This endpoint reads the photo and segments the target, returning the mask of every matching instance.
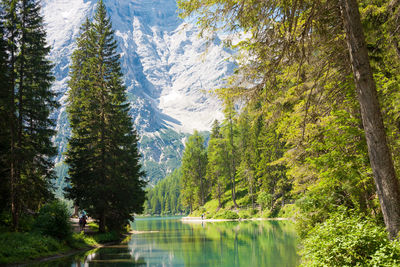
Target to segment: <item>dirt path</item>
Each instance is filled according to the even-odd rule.
[[[80,232],[79,219],[80,218],[72,218],[70,219],[71,223],[73,232],[78,233]],[[93,234],[97,232],[89,228],[88,224],[91,222],[93,222],[93,220],[89,219],[88,218],[87,223],[84,228],[84,233],[87,234]]]

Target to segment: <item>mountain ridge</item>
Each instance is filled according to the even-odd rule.
[[[128,97],[131,107],[130,113],[134,124],[140,136],[139,146],[143,157],[143,166],[148,175],[148,180],[153,184],[175,168],[179,166],[186,136],[195,129],[202,131],[208,131],[213,120],[223,118],[220,102],[204,91],[220,87],[224,82],[223,78],[233,72],[235,65],[230,59],[232,52],[226,49],[218,38],[208,46],[199,38],[197,27],[178,18],[176,1],[172,0],[144,1],[114,0],[104,0],[112,22],[121,57],[121,66],[124,74]],[[43,0],[42,5],[48,36],[48,43],[53,47],[50,58],[56,64],[54,69],[56,80],[52,89],[59,93],[61,106],[60,110],[53,115],[57,122],[56,128],[58,133],[53,140],[59,149],[59,154],[56,159],[56,169],[58,177],[56,185],[59,189],[65,186],[66,167],[61,164],[69,135],[69,128],[65,108],[70,57],[75,47],[75,40],[79,33],[79,28],[86,18],[92,16],[97,1],[85,0]]]

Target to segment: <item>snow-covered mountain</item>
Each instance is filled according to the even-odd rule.
[[[121,55],[122,70],[125,76],[125,83],[128,89],[128,98],[131,103],[131,112],[134,124],[140,135],[140,148],[143,155],[144,167],[152,184],[179,165],[186,135],[196,129],[202,131],[208,130],[214,119],[222,119],[221,104],[205,91],[221,86],[224,78],[233,71],[234,63],[228,60],[231,54],[218,39],[208,46],[198,36],[198,29],[178,18],[176,0],[104,0],[113,24]],[[54,140],[59,148],[59,155],[56,160],[57,171],[59,176],[58,186],[63,186],[65,167],[62,163],[62,153],[65,151],[69,130],[65,107],[70,57],[75,47],[75,40],[79,33],[79,28],[87,16],[91,17],[95,10],[96,0],[41,0],[48,36],[48,43],[52,46],[51,59],[55,65],[56,82],[53,87],[60,95],[61,108],[56,115],[58,134]]]

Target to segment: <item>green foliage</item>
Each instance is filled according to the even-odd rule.
[[[12,207],[12,223],[14,230],[18,230],[20,216],[27,208],[34,212],[45,202],[52,198],[51,181],[54,177],[52,157],[56,155],[56,149],[51,139],[54,134],[54,120],[50,119],[50,115],[58,106],[56,95],[50,88],[54,79],[53,66],[49,59],[50,48],[47,44],[42,13],[40,9],[39,1],[34,0],[18,1],[0,1],[0,81],[1,90],[0,97],[0,155],[0,170],[3,178],[0,183],[0,210]]]
[[[277,217],[282,218],[287,218],[294,219],[294,218],[298,217],[299,211],[299,209],[297,205],[295,204],[286,204],[279,212]]]
[[[67,249],[60,241],[49,236],[43,236],[37,233],[0,233],[0,264],[21,262],[25,262],[30,259],[51,255],[57,252],[60,252]]]
[[[202,207],[199,207],[199,208],[193,211],[190,215],[192,217],[201,217],[202,214],[205,214],[206,210]]]
[[[247,209],[245,210],[241,210],[238,212],[239,218],[244,219],[248,219],[252,218],[254,214],[253,215],[253,210],[251,209]]]
[[[341,4],[349,1],[223,1],[183,0],[178,2],[183,17],[193,16],[204,34],[209,31],[231,33],[231,39],[227,39],[226,45],[238,50],[238,69],[229,79],[225,89],[219,90],[221,99],[227,103],[245,103],[238,116],[226,111],[226,120],[233,126],[231,131],[221,131],[229,141],[230,149],[235,146],[240,155],[234,155],[236,178],[231,183],[238,182],[238,188],[245,189],[253,204],[256,199],[262,210],[267,203],[271,212],[267,216],[296,214],[301,237],[305,237],[315,225],[322,223],[341,207],[346,207],[375,220],[383,222],[373,178],[373,173],[368,155],[366,137],[362,118],[356,92],[352,68],[347,56],[349,52],[341,19]],[[390,147],[397,173],[399,173],[400,161],[399,93],[400,47],[396,32],[399,16],[399,3],[395,1],[358,1],[374,76],[377,86]],[[231,44],[240,31],[249,35],[236,45]],[[231,205],[235,197],[233,193],[231,198],[220,206]],[[217,157],[210,155],[210,164],[217,164]],[[247,199],[241,199],[240,206],[249,203]],[[295,198],[298,209],[292,206]],[[269,194],[266,201],[264,194]]]
[[[303,257],[303,261],[302,266],[396,266],[400,265],[400,244],[398,240],[390,241],[384,228],[376,225],[374,221],[345,213],[337,213],[331,215],[331,217],[324,222],[315,226],[304,240],[302,253]]]
[[[261,192],[260,192],[257,198],[257,203],[261,206],[261,210],[264,210],[266,208],[272,208],[271,201],[272,203],[272,195],[267,193],[263,191]]]
[[[263,129],[262,117],[258,115],[257,105],[251,109],[245,109],[239,116],[228,103],[226,109],[227,115],[231,119],[226,119],[222,125],[214,121],[207,150],[208,162],[206,169],[206,175],[210,188],[208,193],[211,198],[204,207],[208,213],[214,214],[217,209],[228,209],[239,207],[246,209],[255,209],[258,204],[263,210],[267,207],[273,211],[268,216],[276,216],[283,203],[291,199],[290,190],[292,189],[291,182],[286,175],[286,169],[285,164],[274,162],[281,159],[285,150],[285,145],[274,131],[270,131],[268,136]],[[197,186],[189,184],[182,184],[182,189],[191,192],[187,197],[193,197]],[[195,210],[199,207],[195,207],[193,214],[202,215]],[[206,214],[207,218],[212,215]],[[220,94],[225,93],[220,90]]]
[[[209,190],[209,182],[206,178],[207,154],[204,138],[196,131],[189,138],[185,145],[185,150],[183,154],[181,170],[182,171],[181,186],[181,198],[182,204],[186,205],[190,210],[191,212],[199,206],[203,206],[205,204]]]
[[[213,217],[213,219],[239,219],[239,217],[238,213],[235,212],[230,210],[222,210],[222,209],[216,213]]]
[[[121,239],[121,235],[119,232],[113,231],[109,231],[111,232],[104,233],[100,233],[93,236],[93,238],[96,242],[101,244],[102,242],[103,244],[106,243],[115,241],[119,241]]]
[[[70,214],[66,204],[60,201],[56,200],[43,206],[40,210],[35,222],[34,229],[38,231],[43,235],[51,236],[60,240],[65,240],[70,238],[72,233],[70,219]]]
[[[155,187],[148,190],[147,195],[147,200],[144,205],[145,207],[144,214],[160,215],[172,215],[186,213],[186,209],[184,209],[181,203],[181,170],[177,169],[158,183]]]
[[[42,235],[38,232],[22,233],[12,233],[7,232],[3,233],[0,233],[0,264],[23,263],[42,257],[50,256],[61,253],[64,253],[72,249],[79,249],[91,247],[97,247],[102,244],[121,240],[121,235],[117,232],[113,232],[91,235],[90,236],[86,235],[82,232],[78,233],[74,233],[66,240],[60,240],[47,235]]]

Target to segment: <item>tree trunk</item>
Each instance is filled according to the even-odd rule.
[[[15,71],[14,73],[16,59],[15,42],[16,41],[15,30],[14,28],[11,28],[12,33],[10,37],[11,46],[10,59],[10,68],[11,70],[9,90],[10,96],[9,102],[10,108],[9,120],[10,126],[10,136],[11,134],[10,146],[10,195],[12,219],[12,227],[14,231],[17,231],[19,218],[18,214],[17,199],[17,186],[18,182],[17,173],[17,157],[16,142],[15,137],[17,136],[16,121],[15,93]]]
[[[378,99],[376,87],[373,77],[360,18],[357,1],[355,0],[340,0],[342,15],[353,72],[358,99],[360,104],[362,119],[368,147],[369,157],[374,176],[375,183],[385,223],[391,238],[396,237],[400,227],[400,193],[399,182],[396,177],[393,161],[387,144],[387,140],[380,107]]]
[[[101,216],[100,214],[99,227],[99,232],[104,233],[106,231],[105,226],[105,220],[106,220],[105,216],[105,212],[102,212]]]
[[[200,177],[200,190],[201,206],[204,206],[205,202],[205,194],[203,177],[201,167],[202,167],[200,155],[198,157],[198,169],[197,171]]]
[[[222,193],[220,192],[222,191],[221,188],[220,184],[218,182],[217,188],[218,192],[217,190],[218,194],[217,192],[218,196],[218,206],[217,210],[218,210],[222,207],[221,198]]]
[[[233,130],[233,126],[232,117],[230,117],[229,120],[230,139],[231,157],[231,166],[230,170],[231,186],[232,200],[234,205],[237,210],[238,208],[238,206],[236,202],[236,189],[235,180],[236,174],[235,176],[236,168],[234,151]]]
[[[74,217],[78,217],[79,213],[78,215],[79,212],[79,208],[75,203],[74,207],[74,211],[73,215]]]

